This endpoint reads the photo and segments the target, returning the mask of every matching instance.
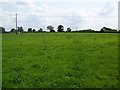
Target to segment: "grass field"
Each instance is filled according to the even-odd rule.
[[[0,90],[2,87],[2,34],[0,34]]]
[[[11,34],[3,34],[3,38],[2,57],[3,79],[2,83],[4,88],[37,88],[41,87],[46,88],[117,88],[118,86],[118,34],[102,33],[25,33],[21,34],[17,34],[19,35]]]

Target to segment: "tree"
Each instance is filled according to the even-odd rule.
[[[54,27],[51,25],[47,26],[47,29],[51,31],[49,32],[55,32]]]
[[[11,32],[15,32],[17,31],[13,28],[12,27]]]
[[[67,30],[67,32],[71,32],[71,28],[68,27]]]
[[[18,32],[20,32],[20,27],[18,27]]]
[[[103,27],[103,29],[108,31],[113,30],[111,28]]]
[[[59,24],[57,29],[59,29],[56,31],[60,32],[64,32],[64,26],[60,25]]]
[[[43,32],[43,28],[41,28],[37,31],[39,32]]]
[[[101,32],[112,32],[114,31],[110,28],[104,27],[101,29]]]
[[[51,30],[50,32],[55,32],[55,30]]]
[[[103,27],[100,31],[100,32],[104,32]]]
[[[32,28],[28,28],[28,32],[32,32]]]
[[[18,27],[18,32],[24,32],[24,31],[23,27]]]
[[[33,28],[33,32],[36,32],[35,28],[34,30]]]
[[[5,33],[6,32],[4,27],[0,27],[0,33]]]

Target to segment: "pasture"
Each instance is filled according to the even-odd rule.
[[[3,69],[2,76],[2,87],[5,88],[117,88],[118,86],[118,34],[114,33],[21,33],[17,35],[13,34],[3,34],[2,37],[2,71]]]

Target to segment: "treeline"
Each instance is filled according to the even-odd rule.
[[[23,28],[24,27],[18,27],[17,30],[14,28],[13,27],[10,31],[6,31],[4,27],[0,27],[0,32],[3,33],[34,33],[45,32],[80,32],[85,33],[83,32],[88,33],[98,33],[96,32],[103,33],[116,33],[120,32],[120,30],[118,31],[115,29],[113,29],[105,27],[101,28],[101,30],[97,31],[90,29],[81,30],[71,31],[73,30],[69,27],[65,30],[67,31],[64,30],[64,26],[62,25],[58,25],[57,30],[57,31],[54,30],[54,26],[50,25],[46,27],[46,30],[48,31],[44,31],[43,28],[39,28],[38,30],[32,28],[28,28],[26,32]]]

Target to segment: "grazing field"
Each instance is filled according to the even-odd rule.
[[[108,33],[25,33],[16,35],[14,34],[3,34],[3,39],[2,58],[3,77],[2,85],[3,83],[3,88],[36,88],[69,88],[117,88],[118,86],[118,34]]]
[[[2,34],[0,34],[0,90],[2,87]]]

